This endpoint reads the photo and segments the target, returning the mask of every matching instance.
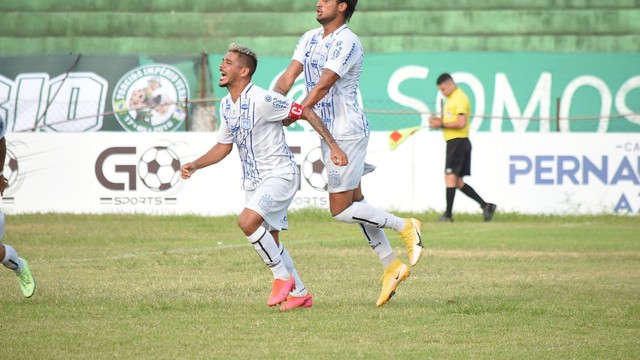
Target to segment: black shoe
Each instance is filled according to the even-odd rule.
[[[487,222],[491,221],[494,215],[497,205],[496,205],[492,203],[488,203],[482,208],[483,210],[483,214],[485,222]]]
[[[453,219],[451,215],[447,215],[446,213],[444,214],[443,214],[439,217],[438,222],[453,222]]]

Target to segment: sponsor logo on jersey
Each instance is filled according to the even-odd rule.
[[[285,109],[289,107],[289,101],[285,99],[274,99],[272,103],[273,108],[278,109]]]

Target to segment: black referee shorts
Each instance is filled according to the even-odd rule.
[[[471,151],[472,147],[469,138],[455,138],[446,142],[445,174],[454,174],[461,177],[470,175],[471,161]]]

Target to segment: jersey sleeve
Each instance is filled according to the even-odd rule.
[[[289,118],[297,120],[301,117],[303,108],[300,104],[296,103],[292,100],[276,92],[268,91],[261,102],[257,102],[261,112],[262,112],[266,121],[274,122],[275,121],[281,121]]]
[[[465,97],[460,97],[456,103],[456,105],[454,111],[455,118],[457,118],[457,115],[462,114],[469,115],[470,113],[470,101],[468,97],[464,96]]]
[[[292,60],[294,60],[304,64],[305,54],[306,53],[304,43],[305,45],[305,35],[302,35],[299,39],[297,43],[296,47],[292,56]]]
[[[342,77],[355,65],[359,62],[363,55],[363,50],[361,44],[353,39],[346,38],[337,40],[332,46],[328,54],[328,57],[322,68],[331,70],[341,77]]]

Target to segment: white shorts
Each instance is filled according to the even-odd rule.
[[[269,231],[274,230],[284,230],[288,229],[287,211],[300,185],[300,174],[284,174],[277,177],[272,177],[265,179],[259,187],[253,190],[249,190],[245,191],[246,207],[260,214],[265,221]]]
[[[369,137],[352,140],[337,140],[338,144],[347,155],[349,164],[346,166],[338,166],[332,163],[330,150],[326,143],[322,140],[321,144],[323,159],[327,173],[328,185],[328,193],[336,193],[355,189],[359,186],[362,176],[374,170],[375,166],[365,163],[365,159],[368,145]]]

